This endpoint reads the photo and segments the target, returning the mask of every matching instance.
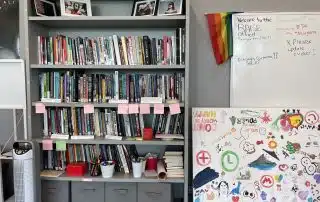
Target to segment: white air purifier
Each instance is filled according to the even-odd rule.
[[[39,152],[36,145],[38,145],[28,141],[22,141],[20,142],[15,142],[13,145],[13,168],[14,182],[15,202],[40,202],[40,197],[37,195],[39,194],[40,182],[39,172],[37,172],[37,163],[40,159],[35,155],[40,153]]]

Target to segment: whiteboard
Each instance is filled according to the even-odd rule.
[[[0,95],[2,95],[0,99],[0,109],[26,109],[26,93],[25,72],[25,68],[23,60],[19,59],[0,59]]]
[[[192,112],[193,164],[193,202],[200,202],[306,202],[320,202],[320,137],[319,126],[320,109],[307,109],[257,108],[193,108]]]
[[[233,24],[233,57],[231,61],[230,107],[318,107],[320,104],[320,95],[315,88],[318,86],[320,75],[320,13],[287,13],[244,13],[234,15],[232,20]]]

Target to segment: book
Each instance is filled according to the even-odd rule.
[[[84,103],[91,102],[107,103],[110,101],[118,100],[127,101],[127,103],[139,103],[144,100],[151,100],[153,97],[158,102],[172,102],[173,99],[176,102],[184,102],[184,85],[185,77],[184,73],[155,73],[151,74],[131,73],[121,73],[117,71],[103,74],[93,73],[80,73],[76,71],[55,72],[49,71],[51,72],[43,72],[39,74],[40,90],[40,97],[42,102],[53,102],[57,103],[66,102],[80,102]]]
[[[43,129],[44,127],[43,133],[44,137],[58,138],[61,136],[65,137],[60,139],[84,139],[93,139],[95,135],[111,139],[112,136],[116,137],[118,136],[123,137],[142,137],[144,128],[147,124],[149,120],[152,120],[152,126],[155,136],[158,134],[164,134],[170,137],[171,133],[173,138],[178,134],[183,137],[182,135],[184,130],[184,113],[172,115],[169,113],[169,109],[165,109],[164,114],[151,115],[147,117],[149,115],[135,114],[118,114],[116,109],[95,108],[93,114],[85,114],[83,108],[79,107],[74,108],[52,107],[47,107],[44,116]],[[119,138],[112,138],[117,139]]]
[[[95,145],[83,144],[79,145],[69,144],[67,146],[67,150],[62,152],[63,151],[50,150],[52,151],[44,151],[43,160],[43,165],[42,169],[41,176],[53,177],[57,177],[63,174],[67,164],[77,162],[84,162],[88,163],[89,173],[94,159],[98,158],[102,161],[115,161],[115,172],[123,172],[127,174],[132,173],[131,158],[132,155],[137,155],[137,153],[135,145]]]

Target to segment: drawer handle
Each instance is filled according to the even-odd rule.
[[[162,194],[161,192],[145,192],[146,195],[150,198],[155,199],[159,198]]]
[[[95,192],[97,190],[93,188],[86,188],[82,190],[87,191],[91,191]]]
[[[121,195],[127,195],[128,191],[128,189],[115,189],[112,191],[116,192]]]
[[[56,192],[56,188],[47,188],[48,192],[51,193],[55,193]]]

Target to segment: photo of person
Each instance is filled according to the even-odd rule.
[[[166,11],[165,10],[165,14],[170,14],[177,13],[177,10],[175,8],[174,1],[173,3],[172,1],[168,3],[168,7]]]
[[[86,5],[85,3],[81,3],[74,1],[65,1],[65,9],[66,13],[72,14],[75,15],[82,15],[87,16],[87,12]]]
[[[67,16],[91,16],[91,9],[90,0],[61,0],[61,4],[62,12],[61,10],[62,15]]]
[[[159,0],[158,13],[158,15],[178,15],[182,14],[182,4],[183,0]]]
[[[142,1],[135,2],[134,9],[133,17],[134,16],[151,16],[155,14],[156,0]]]

